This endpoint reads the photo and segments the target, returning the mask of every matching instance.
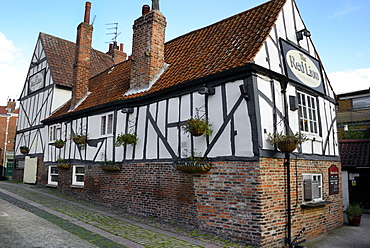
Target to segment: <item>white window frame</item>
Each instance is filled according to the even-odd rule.
[[[53,142],[59,139],[61,139],[61,124],[54,124],[56,125],[49,126],[49,142]]]
[[[109,114],[101,116],[100,127],[100,135],[111,135],[113,132],[113,114]]]
[[[84,186],[85,174],[85,166],[83,165],[73,165],[72,181],[72,185],[77,186]],[[80,167],[84,168],[83,173],[79,172],[77,172],[77,168],[82,168]],[[79,180],[78,181],[78,177],[81,177],[79,176],[83,176],[83,181]]]
[[[53,165],[49,166],[48,171],[48,184],[51,185],[58,185],[58,175],[59,177],[58,167],[56,166],[51,166]],[[57,181],[53,181],[53,176],[56,176],[57,177]]]
[[[299,115],[299,126],[301,131],[307,133],[318,135],[319,133],[318,116],[318,112],[319,110],[317,101],[316,97],[302,92],[297,92],[298,101]]]
[[[323,175],[319,173],[303,173],[302,176],[302,198],[303,204],[312,203],[323,201]]]

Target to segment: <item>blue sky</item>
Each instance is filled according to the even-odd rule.
[[[370,88],[370,50],[368,46],[370,35],[369,29],[370,17],[370,0],[296,0],[302,17],[307,27],[311,32],[313,40],[336,93],[341,93]],[[75,41],[76,27],[83,19],[85,0],[0,0],[0,105],[5,105],[7,98],[18,98],[21,92],[39,32],[50,34],[71,41]],[[161,12],[167,17],[166,41],[191,31],[208,25],[261,4],[266,0],[230,0],[226,1],[214,0],[189,0],[185,1],[173,0],[160,0]],[[141,8],[143,4],[151,4],[151,0],[109,0],[92,0],[91,18],[94,22],[93,47],[98,50],[106,52],[112,35],[105,35],[112,32],[106,24],[118,22],[118,29],[119,35],[117,41],[125,44],[125,51],[130,53],[133,21],[141,15]]]

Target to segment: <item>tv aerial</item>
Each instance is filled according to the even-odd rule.
[[[118,23],[109,23],[105,25],[112,26],[114,27],[108,27],[107,30],[114,30],[114,32],[105,34],[108,35],[113,35],[113,39],[112,37],[111,41],[105,43],[111,43],[112,40],[116,45],[117,41],[117,38],[121,33],[122,32],[118,33]]]

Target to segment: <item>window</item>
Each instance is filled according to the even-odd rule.
[[[86,167],[82,166],[74,165],[73,168],[73,172],[72,185],[83,186],[84,186],[85,168]]]
[[[298,102],[299,112],[300,130],[306,132],[313,133],[317,134],[318,132],[317,109],[316,98],[306,94],[298,92]]]
[[[113,132],[113,114],[109,114],[101,117],[101,135],[112,134]]]
[[[52,142],[58,139],[60,139],[61,133],[61,124],[57,124],[57,125],[50,126],[49,129],[49,141]]]
[[[356,98],[352,100],[352,105],[353,109],[369,109],[370,107],[370,97],[358,97],[360,98]]]
[[[303,202],[306,203],[322,201],[322,174],[303,174]]]
[[[48,184],[51,185],[58,185],[58,167],[54,166],[49,166],[48,177]]]

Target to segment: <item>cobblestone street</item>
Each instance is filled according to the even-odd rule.
[[[0,197],[1,201],[0,214],[0,227],[6,231],[1,232],[1,239],[6,247],[210,247],[245,247],[221,239],[202,234],[197,231],[186,230],[174,223],[164,223],[154,219],[132,215],[122,210],[107,208],[72,198],[53,189],[30,185],[5,182],[0,182]]]

